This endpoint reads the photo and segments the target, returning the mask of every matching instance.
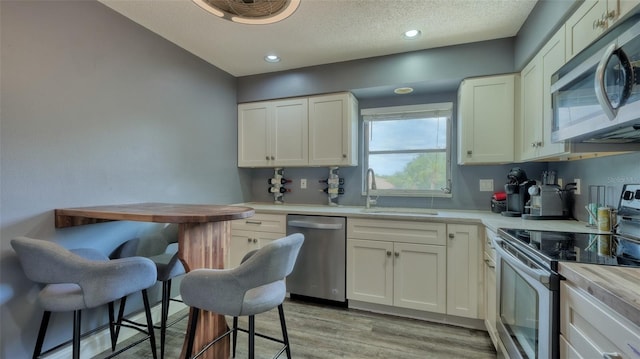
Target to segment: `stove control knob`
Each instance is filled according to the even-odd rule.
[[[634,195],[635,194],[631,191],[624,191],[623,195],[623,199],[625,200],[629,200],[633,199]]]

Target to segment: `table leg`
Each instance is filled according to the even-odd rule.
[[[226,221],[222,222],[194,223],[184,223],[179,225],[179,258],[184,265],[186,270],[189,271],[200,268],[224,268],[224,262],[228,255],[231,232],[231,222]],[[200,349],[227,330],[225,317],[205,310],[201,310],[196,331],[193,354],[197,353]],[[201,358],[220,359],[229,357],[230,350],[228,336],[206,351]],[[180,358],[185,358],[186,340],[185,341]]]

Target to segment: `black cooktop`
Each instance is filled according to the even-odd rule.
[[[529,230],[500,228],[500,232],[503,239],[515,245],[530,255],[535,256],[536,260],[556,271],[558,262],[571,262],[595,264],[640,267],[640,242],[630,238],[612,234],[600,234],[565,232]]]

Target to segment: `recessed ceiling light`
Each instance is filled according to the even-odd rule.
[[[409,87],[402,87],[394,89],[394,93],[399,94],[408,94],[413,92],[414,90],[413,88]]]
[[[267,62],[274,63],[280,62],[281,58],[276,55],[268,55],[263,59]]]
[[[420,36],[421,32],[420,30],[412,29],[414,30],[409,30],[405,32],[404,31],[403,37],[406,39],[414,39]]]

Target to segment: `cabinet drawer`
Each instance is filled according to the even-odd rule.
[[[286,216],[277,214],[262,214],[256,213],[253,217],[232,221],[232,230],[245,230],[267,232],[271,232],[286,233]]]
[[[599,301],[583,290],[571,286],[564,280],[561,284],[561,316],[560,331],[569,344],[584,358],[602,358],[606,353],[614,358],[616,354],[624,358],[636,358],[640,348],[640,329],[635,325]]]
[[[442,223],[430,223],[407,221],[381,220],[357,219],[351,219],[347,221],[347,238],[351,238],[375,240],[381,240],[395,242],[442,245],[446,245],[446,224]]]
[[[488,258],[487,257],[493,261],[495,261],[495,250],[493,247],[492,238],[493,238],[497,237],[497,233],[487,228],[486,230],[485,228],[485,241],[484,246],[485,258]]]

